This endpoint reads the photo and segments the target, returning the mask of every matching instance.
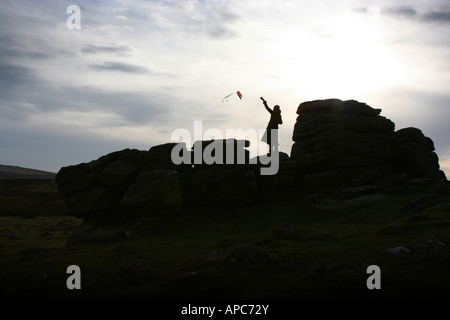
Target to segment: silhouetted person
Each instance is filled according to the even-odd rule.
[[[273,145],[272,144],[272,133],[271,129],[279,130],[278,129],[278,125],[283,123],[282,122],[281,111],[279,105],[275,105],[273,109],[273,110],[268,107],[267,102],[263,97],[260,97],[266,109],[271,115],[270,120],[267,127],[263,137],[262,136],[262,141],[265,141],[269,146],[269,155],[271,154]],[[273,142],[278,144],[278,140]]]

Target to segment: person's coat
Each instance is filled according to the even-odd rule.
[[[266,103],[264,105],[266,109],[271,115],[270,119],[264,134],[261,140],[262,141],[268,143],[266,144],[271,144],[271,129],[278,129],[278,125],[283,123],[282,120],[281,114],[281,110],[277,109],[272,110],[268,107]]]

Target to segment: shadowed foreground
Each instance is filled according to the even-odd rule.
[[[82,220],[71,217],[37,217],[33,218],[1,217],[1,272],[0,289],[2,298],[70,299],[84,298],[221,299],[379,299],[401,299],[405,298],[436,299],[449,298],[450,278],[448,271],[450,256],[448,228],[450,224],[450,194],[431,191],[426,194],[421,193],[387,194],[377,197],[360,197],[347,200],[345,196],[320,196],[295,197],[278,204],[219,210],[213,216],[207,208],[201,211],[180,213],[169,218],[136,220],[117,233],[113,226],[96,229],[98,240],[68,246],[67,241]],[[73,263],[81,267],[82,289],[70,291],[66,287],[66,268]],[[382,290],[368,290],[366,268],[373,263],[381,268]],[[114,238],[107,238],[107,232],[113,232]]]

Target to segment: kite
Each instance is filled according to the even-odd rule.
[[[226,99],[234,94],[235,94],[235,92],[232,93],[226,96],[222,99],[222,104],[224,100],[227,101]],[[242,95],[238,90],[236,93],[240,99],[242,99],[243,96]]]

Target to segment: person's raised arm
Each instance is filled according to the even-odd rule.
[[[263,102],[264,105],[266,109],[269,113],[272,113],[272,110],[268,107],[267,102],[263,97],[260,97],[260,98]]]

